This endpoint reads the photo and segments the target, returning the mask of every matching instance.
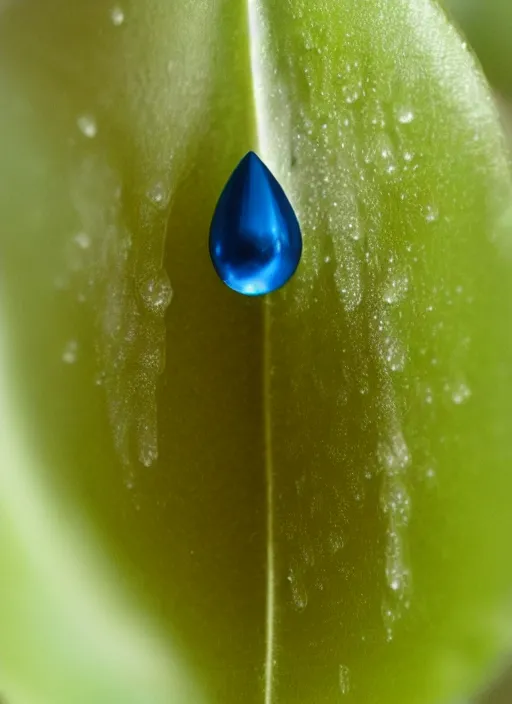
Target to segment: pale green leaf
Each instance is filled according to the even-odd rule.
[[[0,598],[0,654],[7,697],[24,704],[236,702],[270,704],[392,703],[431,704],[469,694],[510,647],[510,531],[511,306],[510,181],[495,109],[471,55],[437,6],[425,0],[135,1],[122,4],[31,0],[4,10],[0,23],[3,160],[1,262],[2,382],[5,423],[0,436],[3,538],[0,567],[11,578]],[[249,148],[258,150],[287,190],[303,224],[306,251],[298,274],[284,290],[262,301],[242,298],[219,283],[207,255],[208,226],[217,197],[236,162]]]

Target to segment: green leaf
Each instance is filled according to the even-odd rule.
[[[249,2],[127,2],[122,4],[30,0],[5,10],[0,23],[3,158],[1,279],[3,426],[1,431],[2,573],[12,575],[0,595],[0,653],[6,697],[26,703],[255,702],[266,704],[436,702],[471,693],[511,645],[509,597],[512,569],[507,558],[512,518],[510,513],[511,315],[510,180],[495,108],[469,53],[438,7],[424,0],[380,0]],[[283,291],[259,301],[239,297],[216,280],[206,246],[210,216],[229,173],[248,149],[257,149],[285,187],[302,221],[306,248],[298,274]]]

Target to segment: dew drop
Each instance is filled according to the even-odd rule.
[[[123,10],[119,6],[115,6],[111,11],[111,20],[114,26],[118,26],[122,25],[125,19],[125,15]]]
[[[67,364],[74,364],[77,359],[78,348],[78,344],[76,340],[69,340],[66,344],[64,350],[62,354],[62,361]]]
[[[435,206],[430,205],[426,207],[425,212],[425,218],[426,222],[430,223],[434,222],[438,219],[439,215],[439,214]]]
[[[89,248],[91,243],[90,236],[84,232],[80,232],[75,235],[74,240],[76,244],[80,249],[85,250]]]
[[[398,276],[387,283],[384,291],[383,300],[389,304],[394,304],[402,300],[408,291],[409,283],[407,276]]]
[[[451,397],[454,404],[459,405],[463,404],[469,399],[471,395],[471,391],[467,385],[463,383],[459,383],[454,389],[453,388]]]
[[[407,525],[410,517],[410,499],[404,484],[395,476],[389,476],[385,479],[381,495],[381,506],[384,513],[389,514],[392,519],[394,526],[400,526]]]
[[[384,470],[390,475],[398,473],[408,467],[411,462],[411,458],[407,444],[403,435],[399,430],[395,433],[390,435],[386,441],[379,443],[378,450],[378,458]]]
[[[344,543],[343,536],[338,533],[333,533],[329,539],[329,547],[331,554],[335,554],[344,547]]]
[[[161,182],[156,182],[147,192],[147,196],[150,201],[154,205],[158,208],[164,210],[168,206],[170,199],[170,194],[169,190],[165,188],[164,184]]]
[[[339,683],[340,691],[342,695],[347,695],[350,691],[350,672],[349,668],[345,665],[340,665],[339,670]]]
[[[290,584],[293,606],[298,611],[302,611],[306,608],[308,601],[308,596],[306,588],[301,576],[293,569],[291,569],[287,578]]]
[[[133,472],[130,472],[126,478],[124,482],[126,488],[130,491],[134,489],[135,485],[135,477]]]
[[[92,139],[97,135],[97,124],[95,118],[90,114],[85,114],[80,116],[77,120],[77,125],[80,130],[85,137]]]
[[[414,119],[414,113],[411,109],[403,108],[398,111],[397,117],[398,121],[402,124],[410,124]]]
[[[406,352],[398,339],[390,336],[387,336],[384,341],[386,349],[385,354],[385,359],[391,371],[396,372],[400,372],[404,369],[406,361]]]
[[[351,104],[355,102],[359,99],[360,95],[360,91],[359,87],[354,84],[351,84],[343,86],[342,91],[346,104]]]
[[[434,478],[435,480],[436,473],[434,468],[430,467],[428,467],[425,471],[425,478],[430,481],[432,481]]]
[[[153,277],[144,282],[140,290],[142,300],[146,308],[153,313],[159,315],[163,315],[171,302],[173,294],[172,287],[166,271],[162,269]]]

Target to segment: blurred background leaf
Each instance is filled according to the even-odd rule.
[[[512,46],[510,39],[512,32],[512,4],[507,0],[445,0],[446,6],[459,24],[482,64],[489,80],[502,95],[512,98]]]

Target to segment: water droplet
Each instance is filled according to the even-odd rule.
[[[359,99],[360,95],[361,86],[359,84],[355,84],[351,83],[342,87],[342,91],[344,99],[347,104],[351,104],[355,102]]]
[[[398,276],[390,280],[385,287],[383,298],[386,303],[391,304],[395,304],[404,298],[408,291],[409,284],[408,277],[404,275],[405,276]]]
[[[404,484],[395,475],[388,475],[384,480],[383,486],[380,499],[383,512],[391,517],[394,526],[402,526],[408,524],[410,515],[410,499]]]
[[[93,139],[97,134],[97,124],[95,119],[92,115],[88,114],[84,114],[77,119],[77,125],[80,130],[85,137]]]
[[[387,336],[384,341],[386,351],[385,352],[385,358],[390,370],[394,372],[402,372],[405,366],[407,356],[406,351],[398,339],[390,336]]]
[[[333,533],[329,539],[329,547],[331,554],[335,554],[344,547],[344,541],[342,535],[338,533]]]
[[[123,10],[119,6],[115,6],[111,11],[111,20],[114,26],[118,26],[122,25],[125,19],[125,15]]]
[[[393,638],[393,628],[395,623],[397,619],[397,613],[395,609],[386,601],[388,600],[383,600],[381,609],[382,617],[386,635],[386,639],[389,643]]]
[[[410,109],[406,108],[402,108],[397,112],[397,117],[398,121],[402,124],[410,124],[414,119],[414,112]]]
[[[429,223],[436,221],[438,218],[439,214],[435,206],[430,205],[425,208],[425,220]]]
[[[411,458],[407,444],[403,435],[399,430],[395,433],[390,435],[386,441],[380,441],[378,448],[378,458],[383,468],[388,475],[396,474],[408,467],[411,462]]]
[[[124,483],[126,488],[130,491],[134,489],[135,485],[135,476],[133,472],[130,472],[126,478],[125,479]]]
[[[168,206],[170,199],[170,191],[166,188],[162,182],[156,182],[147,192],[147,197],[154,205],[160,209],[164,210]]]
[[[287,578],[290,584],[293,604],[297,611],[302,611],[306,608],[308,601],[308,596],[305,585],[301,577],[295,569],[291,569]]]
[[[434,468],[430,467],[428,467],[425,471],[425,478],[430,481],[432,481],[434,478],[435,480],[436,473]]]
[[[172,299],[173,293],[172,287],[166,271],[162,269],[153,277],[144,282],[140,290],[142,299],[146,307],[153,313],[160,315],[164,314]]]
[[[347,695],[350,691],[350,672],[349,668],[345,665],[340,665],[339,672],[339,683],[340,691],[342,695]]]
[[[69,340],[66,344],[64,350],[62,354],[62,361],[67,364],[74,364],[77,359],[78,348],[78,344],[76,340]]]
[[[452,391],[451,397],[454,404],[459,405],[463,404],[469,399],[471,395],[471,391],[468,386],[464,383],[458,383]]]
[[[215,270],[224,283],[237,292],[250,296],[267,294],[286,284],[297,268],[302,254],[302,238],[299,224],[293,209],[280,185],[256,154],[249,152],[242,160],[229,179],[221,195],[212,220],[210,231],[210,254]]]
[[[88,234],[84,232],[79,232],[74,236],[74,241],[80,249],[87,250],[90,246],[91,240]]]

